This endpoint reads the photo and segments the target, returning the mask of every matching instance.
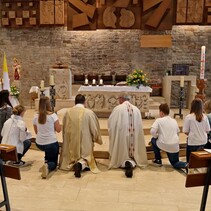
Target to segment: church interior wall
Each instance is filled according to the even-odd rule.
[[[49,70],[52,65],[59,61],[69,66],[73,74],[110,74],[114,73],[121,74],[127,74],[136,68],[143,69],[149,76],[152,80],[154,78],[161,81],[167,70],[172,70],[172,64],[189,64],[189,74],[199,76],[201,49],[202,44],[206,46],[206,65],[205,78],[211,79],[211,66],[210,62],[211,54],[210,48],[211,42],[211,27],[207,26],[174,26],[171,31],[166,31],[156,32],[157,34],[172,34],[172,48],[140,48],[140,36],[144,34],[154,34],[155,32],[138,30],[108,30],[86,31],[68,31],[62,27],[51,27],[27,29],[14,29],[0,28],[0,43],[2,63],[3,65],[3,50],[6,53],[11,83],[13,80],[12,66],[14,57],[18,59],[22,66],[21,79],[21,100],[26,105],[30,105],[30,97],[29,90],[31,86],[39,86],[41,80],[45,80],[45,85],[48,86],[49,76]],[[176,93],[172,93],[173,97],[173,104],[177,103],[178,98],[177,93],[178,90],[174,89]],[[211,89],[206,89],[207,96],[211,98]]]

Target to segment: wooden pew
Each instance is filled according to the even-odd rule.
[[[5,164],[5,162],[9,160],[12,161],[17,162],[18,160],[16,148],[15,146],[6,145],[4,144],[0,144],[0,171],[1,181],[4,199],[1,203],[0,201],[0,207],[6,206],[6,211],[10,211],[10,207],[8,194],[7,189],[6,181],[5,177],[7,177],[19,180],[21,179],[20,175],[20,171],[19,168]]]
[[[185,186],[188,187],[204,186],[201,203],[200,211],[205,211],[206,203],[208,194],[209,186],[210,184],[211,186],[211,153],[209,153],[205,151],[199,151],[195,152],[192,152],[190,157],[189,168],[189,169],[194,168],[202,168],[207,167],[207,172],[201,173],[187,174],[186,182]]]

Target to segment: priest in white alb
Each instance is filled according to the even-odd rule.
[[[62,150],[60,158],[60,170],[69,170],[74,169],[75,173],[75,177],[81,177],[81,171],[88,168],[94,173],[100,172],[96,164],[93,154],[94,143],[102,144],[102,140],[100,132],[100,128],[98,119],[94,112],[89,109],[85,108],[85,97],[79,93],[75,98],[75,107],[68,109],[63,118],[63,141]]]
[[[116,106],[113,110],[108,120],[109,140],[109,147],[110,161],[109,168],[125,168],[125,173],[126,177],[133,177],[133,169],[136,165],[140,167],[145,167],[147,164],[147,158],[146,149],[142,124],[142,119],[140,111],[137,107],[133,105],[129,102],[130,96],[126,93],[122,93],[119,99],[120,105]]]

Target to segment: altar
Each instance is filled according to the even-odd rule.
[[[139,89],[133,86],[115,86],[109,85],[107,86],[81,86],[78,91],[78,94],[82,94],[85,95],[86,99],[86,107],[92,110],[96,113],[98,117],[108,117],[113,109],[113,108],[119,104],[119,97],[122,92],[127,92],[131,97],[131,98],[130,102],[134,105],[138,107],[144,116],[145,112],[149,112],[149,102],[150,94],[153,90],[149,87],[140,86],[140,88]]]

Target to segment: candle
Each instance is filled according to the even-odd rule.
[[[203,46],[201,48],[201,59],[200,74],[200,79],[204,79],[205,65],[205,52],[206,48],[207,47]]]
[[[100,79],[99,82],[100,85],[103,85],[103,79]]]
[[[50,75],[49,84],[50,86],[54,86],[55,85],[54,80],[54,75]]]
[[[181,76],[180,79],[180,87],[184,87],[184,76]]]
[[[40,86],[40,90],[43,91],[44,91],[44,80],[41,80]]]
[[[88,85],[88,79],[86,77],[85,81],[85,85]]]
[[[92,81],[93,86],[94,85],[96,84],[96,80],[94,78]]]

